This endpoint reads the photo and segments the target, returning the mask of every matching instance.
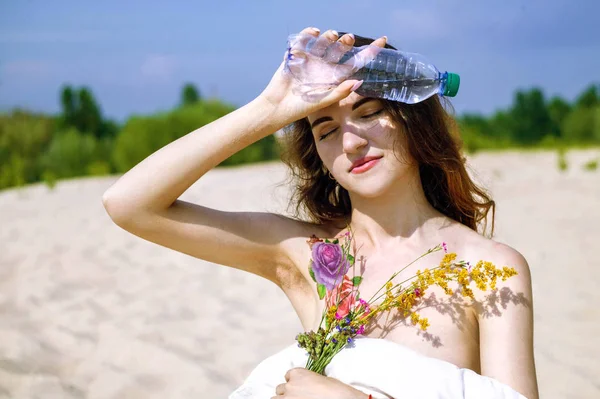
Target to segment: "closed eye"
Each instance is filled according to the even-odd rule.
[[[373,113],[362,116],[361,119],[368,119],[378,115],[384,110],[382,109],[379,110],[374,112]],[[333,133],[337,130],[337,127],[330,131],[320,136],[319,139],[320,141],[324,139],[328,136]]]
[[[319,138],[320,142],[322,140],[328,136],[333,133],[338,129],[336,128],[320,136]]]
[[[365,119],[366,119],[370,118],[379,114],[384,110],[382,109],[379,110],[370,114],[365,115],[360,118]]]

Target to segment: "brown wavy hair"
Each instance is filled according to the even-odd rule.
[[[439,96],[435,95],[424,101],[412,105],[386,100],[381,100],[387,112],[405,128],[407,151],[419,166],[420,178],[425,195],[430,204],[437,210],[448,217],[476,231],[483,225],[481,232],[485,233],[488,226],[487,222],[488,212],[492,211],[490,238],[494,233],[495,203],[487,192],[473,181],[466,170],[465,159],[462,154],[462,143],[455,120],[446,110]],[[308,119],[304,118],[287,126],[280,140],[282,161],[289,167],[294,188],[290,205],[295,205],[295,213],[298,218],[304,213],[311,222],[320,223],[347,221],[351,213],[352,207],[348,191],[330,178],[318,154]],[[371,44],[373,39],[355,35],[355,47]],[[396,49],[387,43],[386,48]]]

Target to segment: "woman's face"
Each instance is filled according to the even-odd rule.
[[[308,116],[308,120],[311,126],[318,153],[324,165],[331,173],[342,187],[352,193],[366,197],[375,197],[385,192],[393,185],[405,181],[408,173],[414,164],[405,150],[405,133],[403,127],[393,119],[385,109],[383,104],[379,99],[364,97],[352,92],[351,95],[339,102]]]

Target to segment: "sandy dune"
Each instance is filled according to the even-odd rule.
[[[253,275],[203,262],[144,241],[116,227],[108,217],[101,204],[101,195],[118,177],[62,181],[52,192],[42,184],[0,193],[0,398],[225,398],[260,360],[291,343],[301,327],[285,295],[274,285]],[[497,200],[497,239],[519,249],[530,262],[533,277],[536,325],[536,357],[541,398],[600,398],[600,303],[598,250],[600,246],[600,171],[583,171],[582,164],[600,155],[600,151],[579,151],[568,153],[569,171],[558,172],[555,153],[519,153],[481,154],[471,158],[471,164]],[[212,171],[183,195],[184,199],[223,209],[284,211],[287,190],[276,185],[286,177],[284,167],[275,163]]]

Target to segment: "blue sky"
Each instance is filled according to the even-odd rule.
[[[59,89],[65,83],[90,87],[101,105],[104,115],[122,121],[133,113],[148,113],[169,109],[177,103],[183,82],[193,82],[205,96],[216,96],[239,107],[260,94],[281,61],[287,36],[307,26],[351,32],[370,37],[388,36],[390,43],[403,50],[422,53],[441,69],[461,74],[461,88],[453,103],[458,113],[477,112],[488,114],[511,103],[515,90],[539,86],[548,96],[559,95],[570,101],[589,84],[600,82],[600,2],[592,0],[501,0],[335,1],[205,1],[107,0],[103,1],[43,0],[0,0],[0,110],[22,107],[37,111],[58,112]]]

